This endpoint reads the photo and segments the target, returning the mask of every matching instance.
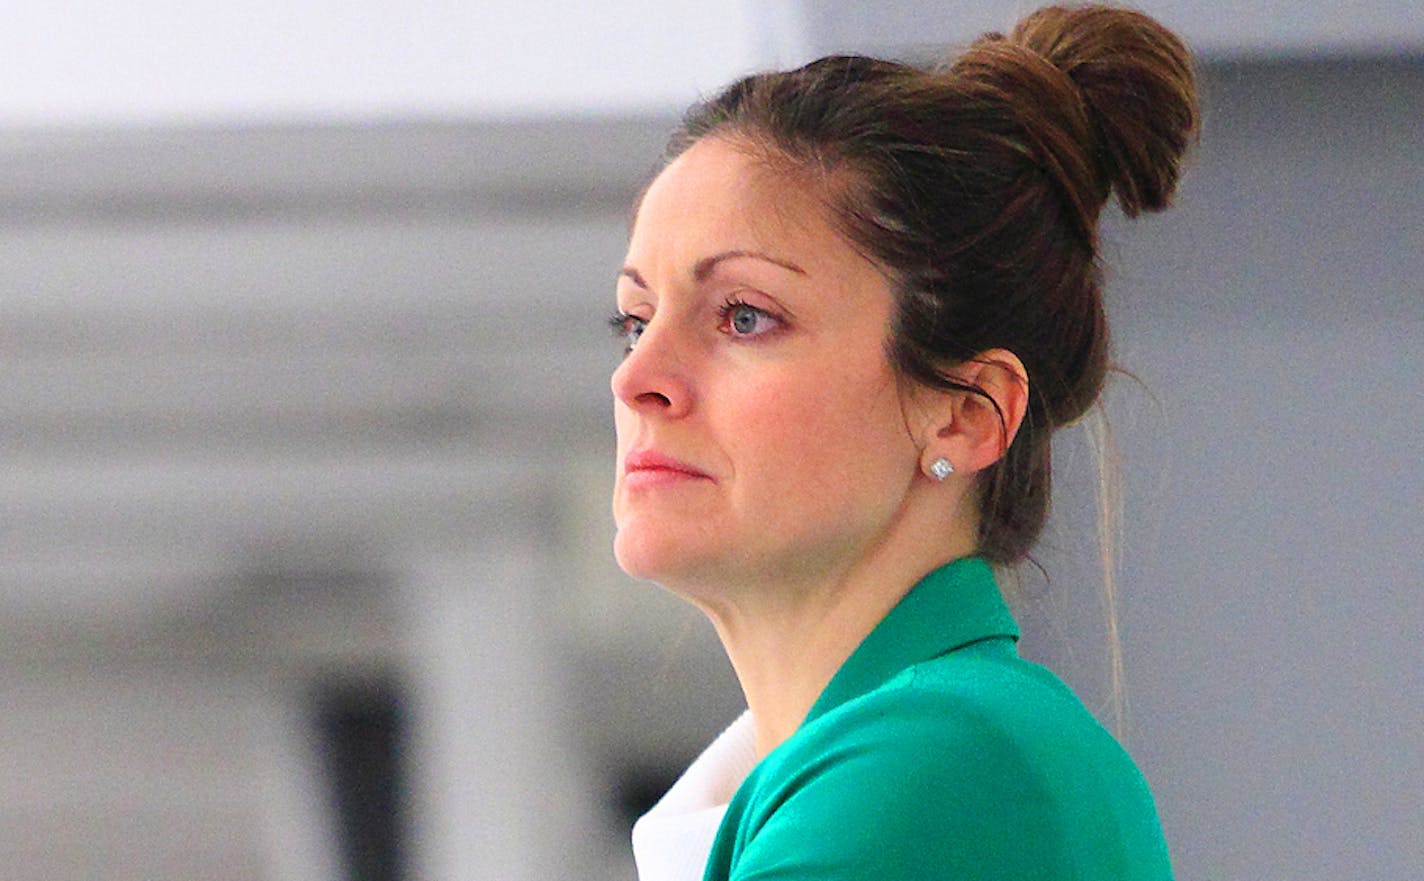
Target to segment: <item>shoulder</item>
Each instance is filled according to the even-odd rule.
[[[912,666],[871,691],[810,722],[769,759],[781,777],[809,765],[824,770],[845,764],[846,772],[913,771],[947,781],[1004,783],[1006,772],[1027,782],[1049,770],[1041,766],[1061,753],[1121,752],[1119,746],[1053,673],[1021,659],[997,639],[981,646],[973,646]]]
[[[1122,851],[1124,833],[1150,847],[1156,833],[1155,811],[1131,760],[1055,676],[1006,652],[987,647],[956,652],[913,666],[872,691],[807,724],[758,768],[742,809],[742,838],[749,865],[767,857],[822,860],[804,877],[963,878],[1003,877],[1048,878],[1073,877],[1052,868],[1082,864],[1084,842],[1103,851]],[[1145,836],[1121,829],[1122,816],[1145,813]],[[1105,867],[1090,853],[1086,862]]]
[[[1042,810],[1054,801],[1051,790],[1057,785],[1038,756],[1036,731],[1042,724],[1025,729],[1018,704],[1026,699],[1041,709],[1054,703],[1052,689],[1027,670],[991,656],[960,652],[910,668],[881,686],[809,723],[766,761],[762,803],[808,812],[829,804],[858,805],[857,825],[881,843],[921,839],[915,847],[950,837],[959,851],[972,841],[976,854],[999,845],[1019,847],[1003,837],[1028,825],[1040,829],[1055,819]]]

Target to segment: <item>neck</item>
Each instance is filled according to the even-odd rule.
[[[743,584],[736,590],[717,591],[717,599],[699,603],[712,621],[735,670],[754,720],[757,755],[763,757],[796,731],[827,684],[859,644],[925,574],[944,563],[973,552],[974,540],[965,534],[947,535],[941,519],[922,535],[899,533],[853,561],[793,578],[782,574]]]

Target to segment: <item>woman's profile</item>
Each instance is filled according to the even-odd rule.
[[[1050,435],[1095,405],[1108,367],[1108,341],[1097,260],[1097,216],[1112,195],[1128,215],[1165,208],[1198,120],[1191,60],[1181,41],[1150,18],[1118,7],[1042,8],[1005,35],[988,34],[938,70],[856,56],[830,56],[795,70],[751,75],[689,110],[665,163],[640,200],[617,290],[616,326],[627,352],[612,378],[617,434],[615,554],[624,571],[682,595],[710,617],[737,674],[749,707],[635,827],[634,845],[641,881],[669,879],[1164,879],[1172,874],[1152,798],[1132,759],[1053,674],[1017,656],[1017,628],[995,582],[994,567],[1024,560],[1044,524],[1050,500]]]

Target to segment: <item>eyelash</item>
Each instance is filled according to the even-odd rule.
[[[623,341],[625,354],[632,351],[638,337],[646,326],[647,320],[618,309],[608,319],[608,324],[614,336]],[[784,319],[772,311],[752,305],[733,295],[718,307],[719,330],[723,330],[729,321],[732,313],[739,308],[746,308],[771,319],[778,324],[784,324]],[[728,334],[745,339],[755,339],[766,334],[754,336]],[[774,333],[779,328],[767,332]]]
[[[633,326],[637,325],[637,333],[641,335],[642,329],[646,324],[643,319],[618,309],[607,320],[614,336],[623,341],[625,355],[633,350],[636,339]]]

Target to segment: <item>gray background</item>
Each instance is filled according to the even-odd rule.
[[[607,375],[618,355],[602,326],[623,244],[627,209],[676,114],[668,110],[219,125],[162,124],[0,128],[0,864],[24,878],[304,878],[343,878],[307,707],[314,686],[395,678],[408,696],[407,827],[412,878],[631,878],[619,787],[673,773],[739,709],[735,684],[706,625],[672,598],[621,578],[608,561],[611,428]],[[1121,449],[1124,495],[1119,567],[1129,746],[1153,786],[1181,879],[1415,878],[1424,873],[1423,585],[1424,271],[1424,42],[1408,8],[1385,3],[1338,26],[1320,9],[1274,17],[1251,7],[1235,29],[1162,3],[1202,37],[1206,129],[1174,212],[1105,228],[1117,360],[1138,378],[1114,381],[1106,410]],[[1109,719],[1091,444],[1074,428],[1057,443],[1059,499],[1035,569],[1021,573],[1026,652],[1056,668]],[[789,4],[798,39],[776,46],[781,55],[857,47],[900,52],[964,38],[941,7],[895,2],[872,12],[857,4]]]

